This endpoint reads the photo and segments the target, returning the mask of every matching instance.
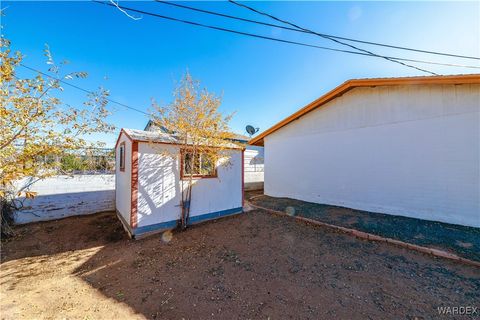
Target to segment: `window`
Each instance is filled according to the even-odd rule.
[[[125,142],[123,142],[120,144],[119,151],[119,165],[120,171],[125,171]]]
[[[182,178],[186,178],[190,176],[197,177],[208,178],[217,176],[216,168],[212,160],[208,155],[202,154],[196,154],[193,158],[193,154],[189,152],[182,152]]]

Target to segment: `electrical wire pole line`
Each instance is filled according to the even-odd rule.
[[[376,57],[385,59],[391,62],[397,63],[407,67],[411,68],[427,73],[434,75],[439,75],[437,73],[402,62],[388,57],[376,54],[372,52],[344,42],[329,36],[324,35],[316,32],[299,26],[295,24],[285,20],[276,17],[267,13],[262,12],[246,5],[237,2],[233,0],[227,0],[233,4],[245,8],[249,10],[268,17],[275,20],[294,27],[298,29],[321,37],[351,48],[371,55]]]
[[[190,10],[231,19],[272,27],[302,33],[310,34],[311,32],[306,31],[301,29],[290,27],[254,20],[226,14],[207,10],[193,7],[172,2],[160,0],[153,0],[158,3]],[[480,57],[467,56],[450,53],[439,52],[426,50],[407,47],[387,44],[369,41],[343,37],[321,33],[322,35],[337,39],[360,43],[371,45],[379,46],[401,50],[411,51],[416,52],[428,54],[452,57],[467,59],[480,60]]]
[[[191,21],[158,14],[128,7],[120,6],[123,9],[142,14],[152,16],[158,18],[182,23],[214,30],[247,36],[260,39],[267,40],[296,45],[331,51],[372,57],[377,57],[371,54],[355,51],[339,49],[294,41],[287,40],[266,36],[250,33],[209,25]],[[463,65],[435,62],[422,60],[401,58],[399,57],[385,56],[388,58],[397,60],[428,64],[455,67],[476,68],[480,68],[480,67],[474,66]],[[109,3],[102,1],[92,0],[92,2],[109,6],[116,7]]]
[[[22,63],[19,65],[27,69],[41,74],[49,78],[57,81],[64,84],[89,94],[95,94],[94,92],[70,83],[62,79],[60,79],[49,74],[28,66]],[[136,108],[127,105],[116,101],[109,98],[104,99],[110,102],[121,106],[134,111],[141,113],[145,115],[150,116],[148,113]]]

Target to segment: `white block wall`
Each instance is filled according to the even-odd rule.
[[[349,207],[358,209],[471,226],[480,227],[480,85],[423,85],[367,88],[356,88],[286,126],[265,138],[265,193],[270,196],[295,198],[306,201]]]
[[[16,223],[22,224],[31,222],[51,220],[76,215],[90,214],[105,211],[113,211],[115,208],[114,200],[115,176],[111,174],[109,175],[86,175],[60,176],[50,177],[39,181],[32,185],[30,190],[38,193],[34,199],[25,199],[24,204],[24,209],[17,212],[15,219]],[[18,184],[23,185],[26,180],[22,180]]]
[[[138,214],[138,227],[146,226],[179,219],[181,214],[180,169],[179,159],[168,156],[178,154],[180,147],[170,145],[139,142],[138,155],[139,159]],[[230,166],[226,167],[221,165],[217,166],[218,178],[206,178],[196,179],[192,192],[191,217],[231,209],[242,207],[242,171],[241,167],[242,155],[241,150],[231,150]]]
[[[264,148],[262,147],[252,146],[248,145],[244,153],[244,176],[245,190],[252,190],[263,189],[264,175]]]

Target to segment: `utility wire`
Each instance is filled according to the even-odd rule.
[[[265,36],[251,33],[243,32],[205,24],[195,22],[162,15],[118,5],[123,9],[142,14],[152,16],[163,19],[206,28],[231,33],[267,40],[275,41],[283,43],[291,44],[325,50],[352,54],[372,57],[373,55],[356,51],[339,49],[298,42]],[[394,57],[388,56],[388,58],[397,60],[436,65],[471,68],[480,68],[480,67],[464,65],[444,63],[420,60]],[[91,0],[96,3],[114,7],[116,6],[103,1]]]
[[[21,66],[32,71],[37,72],[45,76],[60,82],[71,87],[89,94],[95,94],[95,92],[85,89],[76,85],[70,83],[62,79],[53,76],[39,70],[20,63]],[[139,112],[145,115],[149,116],[149,114],[141,110],[127,105],[111,99],[107,97],[106,100],[110,102],[121,106],[134,111]]]
[[[436,73],[422,68],[421,68],[402,62],[392,58],[376,54],[368,50],[363,49],[345,42],[339,40],[316,32],[299,26],[295,24],[285,20],[283,20],[267,13],[262,12],[246,5],[237,2],[233,0],[227,0],[231,3],[268,17],[275,20],[294,27],[295,28],[299,29],[332,41],[342,45],[347,46],[351,48],[377,57],[382,58],[395,63],[427,73],[434,75],[440,75]]]
[[[153,0],[162,4],[173,6],[190,10],[218,16],[241,21],[287,30],[292,31],[303,33],[311,34],[311,32],[296,28],[288,27],[277,24],[268,23],[250,19],[234,16],[217,12],[202,9],[188,6],[167,1],[159,0]],[[360,43],[391,48],[402,50],[412,51],[417,52],[429,54],[445,56],[468,59],[480,60],[480,57],[467,56],[441,52],[431,51],[387,44],[356,39],[337,36],[323,33],[319,33],[321,35],[337,39]]]

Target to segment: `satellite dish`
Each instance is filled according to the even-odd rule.
[[[259,130],[259,128],[254,128],[253,126],[249,125],[247,125],[246,128],[246,132],[251,136],[258,132]]]

